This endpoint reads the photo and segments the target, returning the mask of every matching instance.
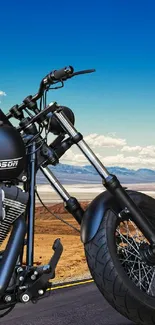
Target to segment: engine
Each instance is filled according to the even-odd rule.
[[[17,218],[19,218],[25,211],[27,206],[28,198],[28,193],[25,192],[16,186],[12,185],[6,185],[2,183],[0,185],[0,246],[8,234],[11,228],[11,226]]]

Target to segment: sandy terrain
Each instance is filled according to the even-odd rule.
[[[83,246],[80,240],[80,234],[60,221],[51,216],[51,214],[41,206],[37,199],[36,206],[35,233],[35,242],[34,261],[36,265],[47,264],[52,254],[52,246],[55,239],[60,238],[63,244],[64,250],[56,270],[56,277],[54,282],[67,281],[71,279],[86,278],[90,277],[90,275],[85,258]],[[38,191],[44,203],[48,205],[52,212],[59,216],[79,229],[79,226],[72,216],[66,213],[62,201],[51,187],[47,185],[38,185]],[[75,196],[81,203],[84,210],[91,200],[104,190],[103,186],[98,184],[86,185],[74,184],[76,185],[69,185],[65,186],[70,195]],[[151,196],[155,197],[155,184],[132,184],[128,185],[123,185],[131,189],[143,192]]]
[[[90,276],[86,262],[84,252],[83,246],[81,242],[79,233],[72,229],[67,226],[60,221],[53,218],[43,207],[39,206],[37,201],[36,212],[36,221],[35,242],[36,246],[35,251],[35,262],[47,263],[51,253],[51,245],[55,238],[61,238],[62,242],[64,246],[64,251],[58,266],[57,271],[57,276],[56,280],[60,280],[62,278],[63,280],[80,277],[81,278],[85,277]],[[66,210],[64,208],[63,203],[58,203],[63,200],[58,200],[58,196],[51,187],[46,185],[38,186],[38,190],[42,199],[50,208],[57,215],[62,217],[66,220],[71,223],[75,226],[79,228],[76,222],[73,217],[68,214],[66,214]],[[77,184],[75,185],[70,185],[64,186],[71,195],[76,197],[81,203],[85,210],[90,201],[100,193],[104,191],[103,185],[83,185]],[[128,184],[123,186],[131,189],[140,191],[149,195],[155,197],[155,184]],[[133,228],[131,225],[131,230]],[[41,243],[44,242],[44,245]]]
[[[90,277],[90,275],[85,258],[83,246],[80,240],[80,235],[75,231],[56,219],[52,218],[50,214],[43,208],[42,208],[37,199],[36,204],[36,220],[35,243],[35,262],[40,263],[47,263],[51,253],[51,246],[55,238],[61,238],[64,248],[63,253],[57,268],[56,277],[55,281],[74,279],[88,277]],[[78,227],[77,223],[72,216],[66,214],[63,204],[59,204],[63,201],[54,190],[49,185],[38,185],[38,191],[44,203],[45,203],[51,208],[53,212],[62,217],[69,222]],[[89,202],[99,194],[105,190],[103,186],[99,184],[88,185],[86,184],[76,184],[74,185],[64,185],[65,189],[69,192],[71,196],[75,196],[82,203],[84,209]],[[143,192],[151,196],[155,197],[155,183],[150,184],[123,184],[124,187]],[[45,245],[41,245],[43,241]]]
[[[47,264],[53,254],[52,246],[56,238],[60,238],[64,249],[56,270],[56,276],[53,282],[60,282],[81,279],[90,277],[86,261],[84,252],[83,245],[80,240],[80,233],[70,227],[54,217],[42,207],[36,207],[35,231],[35,235],[34,264],[36,265]],[[80,228],[78,224],[71,215],[67,214],[62,203],[58,203],[47,207],[51,210],[51,211],[73,225],[75,227],[80,230]],[[1,249],[4,249],[6,244],[7,238],[1,247]],[[83,208],[86,208],[87,202],[82,203]],[[26,254],[24,254],[24,264],[26,260]]]
[[[49,212],[42,207],[36,207],[35,237],[35,241],[34,262],[37,264],[47,264],[52,254],[52,247],[53,243],[56,238],[60,238],[64,249],[61,258],[57,267],[56,276],[55,281],[67,281],[74,278],[81,278],[90,277],[86,261],[84,252],[83,245],[80,240],[80,233],[70,227],[62,222],[51,216]],[[49,206],[50,210],[57,215],[62,217],[66,221],[70,223],[75,227],[80,230],[80,228],[78,224],[71,215],[67,214],[64,208],[63,204],[58,203],[51,206]],[[85,209],[88,203],[85,202],[82,205]]]

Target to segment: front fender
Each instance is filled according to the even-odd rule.
[[[90,204],[86,210],[83,216],[83,218],[81,224],[81,241],[85,244],[91,240],[94,237],[98,230],[101,222],[105,214],[105,213],[109,208],[114,211],[115,214],[118,214],[121,210],[121,208],[112,195],[107,191],[105,191],[98,195]]]

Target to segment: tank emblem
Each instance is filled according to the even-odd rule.
[[[0,160],[0,167],[1,171],[3,169],[12,169],[17,168],[19,160],[23,158],[21,157],[13,159]]]

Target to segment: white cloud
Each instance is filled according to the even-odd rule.
[[[0,96],[6,96],[6,93],[5,92],[0,90]],[[1,104],[1,100],[0,102]]]
[[[124,146],[121,150],[121,152],[140,152],[142,149],[142,147],[140,146]]]
[[[104,156],[99,153],[95,153],[96,155],[104,165],[109,167],[112,166],[116,166],[130,168],[134,169],[143,168],[150,168],[154,169],[155,167],[155,157],[144,157],[137,155],[139,156],[124,156],[124,154],[120,154],[108,156]],[[81,166],[89,164],[89,162],[84,155],[80,153],[75,153],[71,148],[69,151],[65,153],[65,155],[61,158],[61,162],[67,164]]]
[[[139,154],[142,156],[146,156],[149,157],[147,156],[151,157],[155,157],[155,146],[153,145],[149,146],[143,147]]]
[[[0,90],[0,96],[6,96],[6,93],[5,92]]]
[[[130,168],[134,169],[143,168],[148,168],[155,169],[155,145],[143,146],[138,145],[134,146],[130,146],[126,144],[126,140],[124,139],[109,136],[100,135],[96,134],[90,134],[84,137],[84,140],[92,147],[94,152],[101,162],[106,166],[117,166]],[[61,162],[67,164],[83,166],[84,165],[89,164],[89,162],[86,158],[76,147],[71,147],[73,148],[69,149],[61,159]],[[102,151],[102,147],[104,148],[109,147],[111,148],[110,152],[107,156],[107,150]]]
[[[124,152],[130,152],[135,153],[137,152],[141,158],[141,156],[144,156],[151,157],[155,157],[155,146],[153,145],[149,145],[151,146],[144,146],[146,147],[138,146],[125,146],[119,151]]]
[[[89,164],[89,163],[88,159],[83,155],[85,154],[83,154],[79,152],[80,153],[75,153],[75,150],[69,149],[64,155],[61,159],[62,164],[63,163],[80,166]],[[101,160],[103,159],[103,156],[102,156],[98,153],[95,152],[96,156]]]
[[[87,162],[87,160],[84,155],[79,153],[80,154],[74,154],[76,153],[70,150],[69,151],[65,153],[65,154],[62,158],[64,163],[69,163],[75,165],[85,165]]]
[[[93,133],[95,134],[89,134],[89,135],[84,137],[84,139],[88,144],[89,145],[93,147],[116,147],[125,146],[126,144],[126,140],[124,139],[108,136],[100,135]]]
[[[126,156],[126,157],[122,154],[117,154],[119,155],[112,156],[108,156],[104,158],[102,158],[102,162],[107,166],[117,166],[131,168],[135,169],[138,168],[146,167],[146,168],[150,167],[155,168],[155,158],[144,158],[137,156]]]

